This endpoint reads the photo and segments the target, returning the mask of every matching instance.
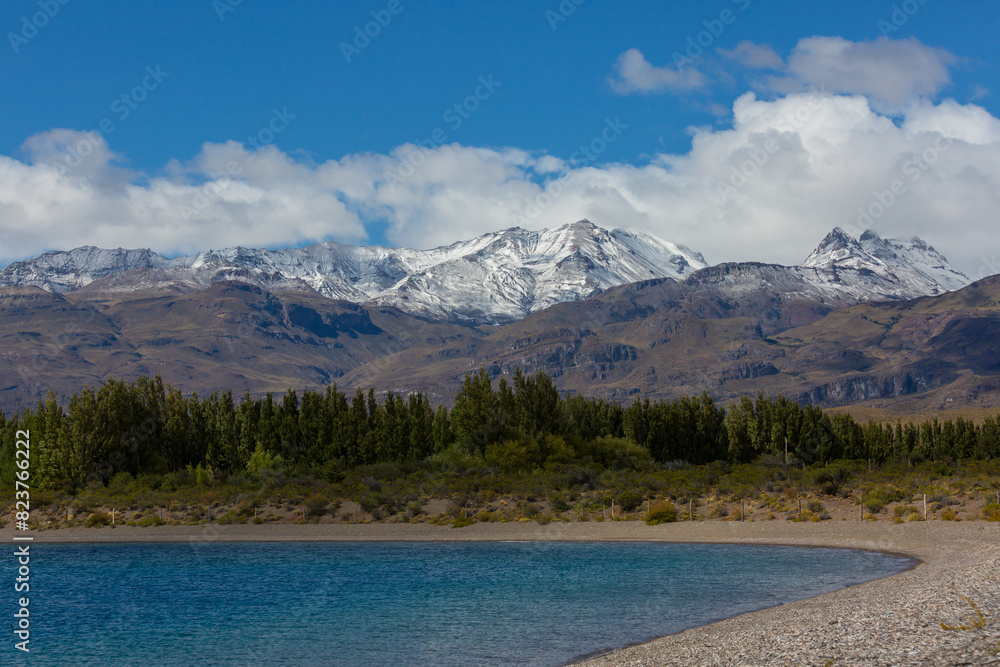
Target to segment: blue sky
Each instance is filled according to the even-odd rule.
[[[189,0],[165,3],[8,0],[0,11],[2,77],[0,157],[9,163],[0,173],[0,231],[5,262],[70,244],[148,246],[167,254],[235,244],[289,246],[327,239],[349,242],[418,245],[445,243],[510,225],[550,227],[584,215],[607,227],[637,226],[705,252],[710,261],[757,258],[789,262],[800,260],[838,219],[848,229],[899,174],[905,154],[926,151],[934,131],[960,143],[909,186],[915,195],[872,220],[886,234],[920,233],[975,272],[973,242],[994,227],[989,191],[966,193],[953,175],[978,169],[990,180],[994,123],[998,114],[1000,7],[994,2],[945,3],[941,1],[808,3],[725,0],[703,3],[515,2],[425,2],[409,0],[341,3]],[[825,190],[791,198],[788,173],[774,167],[793,153],[783,149],[733,198],[724,187],[765,128],[750,125],[785,104],[793,112],[820,90],[810,121],[832,131],[859,112],[846,102],[863,98],[872,115],[852,132],[881,132],[887,119],[900,131],[879,149],[899,154],[858,184],[824,171]],[[852,144],[838,156],[822,156],[821,140],[789,127],[783,136],[808,165],[834,159],[849,176],[861,150]],[[89,146],[81,164],[47,182],[37,169],[59,163],[83,136]],[[418,174],[393,185],[392,175],[420,143]],[[188,200],[235,161],[238,169],[194,207]],[[667,187],[716,204],[650,196],[658,177]],[[750,93],[763,110],[738,119],[733,104]],[[961,238],[940,233],[951,215],[972,226]],[[828,198],[845,202],[841,210],[808,213]],[[19,201],[34,186],[50,206]],[[743,146],[724,145],[741,126]],[[714,150],[720,163],[714,172],[703,167]],[[251,163],[252,137],[266,145]],[[941,204],[930,216],[924,196]],[[367,25],[374,38],[354,42]],[[775,250],[774,238],[787,239],[787,249]],[[967,202],[961,206],[943,198],[948,193]],[[772,196],[779,186],[789,201]],[[602,148],[580,154],[580,145]]]

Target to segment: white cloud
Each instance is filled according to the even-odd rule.
[[[781,57],[768,44],[758,45],[746,40],[741,42],[731,50],[717,49],[718,53],[725,58],[736,61],[745,67],[757,69],[784,70],[785,64]]]
[[[677,68],[671,67],[656,67],[649,62],[638,49],[633,48],[622,53],[614,65],[615,75],[609,78],[610,87],[618,94],[643,93],[658,93],[670,90],[689,90],[705,86],[705,80],[701,73],[692,67]]]
[[[898,41],[884,37],[866,42],[855,42],[839,37],[814,36],[799,40],[785,62],[771,46],[743,40],[730,50],[715,49],[721,59],[735,62],[750,70],[769,72],[762,82],[750,79],[752,88],[785,94],[817,89],[835,93],[864,95],[875,109],[883,113],[900,114],[911,104],[936,98],[951,82],[949,68],[958,62],[958,58],[947,50],[927,46],[914,37]],[[638,49],[633,48],[621,54],[613,67],[615,74],[609,79],[612,89],[619,94],[663,92],[706,87],[710,81],[705,74],[692,68],[656,67],[649,63]],[[714,72],[714,79],[730,83],[734,78],[717,59],[705,59],[703,70]]]
[[[911,133],[930,132],[938,132],[948,137],[972,144],[1000,143],[1000,119],[994,118],[985,108],[972,104],[962,105],[948,98],[936,106],[926,103],[914,106],[906,116],[904,127]]]
[[[337,191],[317,186],[315,169],[298,163],[271,146],[251,154],[237,142],[204,145],[202,152],[186,165],[173,160],[162,176],[148,176],[127,171],[115,165],[117,159],[99,134],[59,129],[33,136],[26,141],[22,150],[31,158],[27,163],[0,155],[0,232],[4,242],[0,258],[9,261],[54,248],[68,248],[88,244],[109,247],[151,247],[165,253],[186,252],[235,244],[277,246],[335,237],[350,241],[367,238],[360,218],[344,206]],[[239,173],[233,177],[225,173],[227,163]]]
[[[893,40],[881,37],[869,42],[852,42],[839,37],[810,37],[799,41],[788,58],[788,74],[804,86],[840,93],[865,95],[876,108],[897,113],[909,103],[922,98],[932,98],[951,83],[949,68],[958,59],[946,50],[926,46],[914,37],[904,40]]]
[[[188,162],[173,161],[157,175],[134,174],[119,167],[121,160],[96,136],[60,130],[26,141],[27,162],[0,156],[0,228],[3,260],[10,261],[48,250],[90,244],[108,247],[150,247],[161,252],[185,252],[236,245],[282,247],[328,238],[351,242],[365,241],[364,222],[388,223],[388,240],[403,246],[431,247],[516,225],[538,229],[586,218],[607,227],[636,226],[703,252],[710,262],[755,260],[792,264],[800,262],[828,231],[837,225],[860,233],[859,216],[899,181],[904,191],[872,222],[883,236],[922,236],[971,276],[978,276],[983,258],[1000,254],[995,212],[1000,209],[1000,121],[980,107],[948,101],[911,105],[899,123],[873,109],[864,96],[798,92],[768,102],[748,92],[733,103],[731,129],[699,128],[687,153],[654,155],[647,164],[579,164],[514,148],[491,149],[450,144],[429,149],[407,144],[388,154],[356,154],[318,164],[300,162],[271,146],[251,154],[240,143],[207,144]],[[92,140],[91,162],[61,174],[58,168],[67,145]],[[235,163],[238,175],[218,176]]]

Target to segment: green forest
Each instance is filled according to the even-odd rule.
[[[747,464],[772,455],[803,468],[843,460],[863,460],[874,466],[893,461],[909,465],[931,461],[990,460],[1000,457],[1000,417],[987,418],[981,425],[965,420],[889,424],[859,423],[847,414],[832,415],[782,398],[746,398],[724,408],[705,394],[673,401],[634,400],[630,405],[561,394],[549,376],[517,373],[511,382],[493,382],[484,370],[466,376],[451,410],[432,406],[427,396],[356,391],[351,397],[332,385],[322,392],[290,390],[281,397],[235,398],[231,392],[186,396],[157,376],[130,383],[111,380],[73,395],[64,406],[51,395],[35,409],[11,416],[0,414],[3,476],[13,476],[15,431],[31,431],[31,486],[71,493],[94,482],[105,485],[122,472],[134,477],[198,470],[218,480],[279,468],[287,475],[339,481],[350,470],[375,464],[445,463],[458,460],[507,471],[532,471],[560,465],[583,465],[598,469],[643,468],[714,463]]]

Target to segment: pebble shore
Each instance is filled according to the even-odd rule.
[[[702,522],[647,526],[640,522],[616,522],[537,525],[533,523],[479,524],[460,529],[424,524],[167,526],[155,528],[75,528],[35,533],[35,542],[318,541],[442,541],[537,540],[713,542],[857,548],[900,554],[919,559],[919,565],[903,573],[813,598],[739,616],[577,662],[592,667],[625,666],[819,666],[834,667],[1000,665],[1000,524],[981,522],[918,522],[902,524],[853,521],[812,523],[770,522]],[[13,530],[0,530],[0,539]]]
[[[809,538],[775,534],[769,541],[786,544],[811,542],[816,545],[853,547],[900,553],[922,559],[916,568],[898,575],[759,612],[743,615],[617,651],[579,664],[591,667],[674,665],[689,667],[710,666],[900,666],[1000,665],[1000,532],[995,524],[922,524],[918,530],[898,530],[901,526],[856,524]],[[943,630],[942,624],[966,629]]]

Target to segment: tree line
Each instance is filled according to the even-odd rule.
[[[749,463],[769,454],[804,465],[841,459],[892,460],[990,459],[1000,456],[1000,417],[990,417],[980,425],[964,419],[889,424],[859,423],[848,414],[829,415],[811,405],[802,406],[785,398],[746,397],[724,408],[706,394],[669,401],[636,400],[627,406],[599,399],[563,395],[545,373],[529,376],[517,371],[511,383],[502,377],[496,384],[484,370],[466,376],[451,410],[432,406],[426,394],[377,393],[358,389],[351,397],[333,385],[322,391],[288,392],[279,398],[272,396],[234,398],[232,391],[186,396],[157,376],[134,381],[109,380],[72,395],[64,406],[51,394],[34,409],[10,416],[0,413],[0,468],[13,473],[15,431],[31,430],[33,485],[71,490],[98,479],[105,483],[117,473],[162,474],[199,466],[225,476],[276,464],[307,474],[310,470],[344,470],[371,463],[421,461],[446,450],[490,462],[517,460],[523,465],[598,459],[590,442],[642,448],[654,462],[683,461],[693,465],[714,462]]]

